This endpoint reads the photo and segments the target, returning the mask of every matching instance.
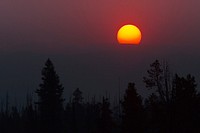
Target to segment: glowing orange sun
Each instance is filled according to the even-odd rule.
[[[117,39],[120,44],[134,44],[136,45],[140,43],[141,39],[141,31],[136,26],[128,24],[129,25],[125,25],[120,28],[117,34]]]

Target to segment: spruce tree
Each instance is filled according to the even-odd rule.
[[[199,105],[197,89],[197,85],[195,79],[196,78],[190,75],[190,74],[185,77],[180,77],[176,74],[174,79],[173,82],[173,98],[172,103],[173,115],[172,119],[173,125],[173,132],[182,132],[182,133],[186,132],[195,133],[200,131],[199,124],[199,122],[198,122],[200,118],[199,113]]]
[[[110,108],[110,103],[108,99],[109,98],[104,98],[103,96],[103,100],[101,104],[100,113],[99,128],[100,133],[111,133],[113,129],[114,125],[114,122],[112,116],[112,112]]]
[[[73,92],[72,107],[72,118],[73,116],[72,123],[72,129],[74,133],[78,133],[82,131],[84,128],[84,116],[83,118],[84,114],[83,101],[82,90],[81,92],[79,88],[78,88]]]
[[[77,88],[73,93],[73,103],[77,105],[78,105],[82,104],[83,100],[82,92],[81,92],[79,88]]]
[[[142,100],[141,98],[137,92],[135,88],[135,84],[133,83],[129,83],[128,88],[126,91],[125,96],[124,94],[124,99],[122,103],[123,114],[122,119],[122,133],[134,133],[134,132],[138,133],[142,133],[144,128],[143,127],[143,111]]]
[[[62,97],[63,89],[64,89],[62,85],[60,83],[59,77],[54,69],[54,66],[50,59],[48,59],[45,64],[45,66],[42,70],[42,82],[39,86],[39,89],[36,90],[36,92],[38,96],[38,103],[37,101],[39,113],[41,123],[39,128],[40,128],[42,132],[49,133],[59,133],[61,129],[62,122],[61,121],[61,116],[63,108],[63,103],[64,99]]]

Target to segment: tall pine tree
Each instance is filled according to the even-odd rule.
[[[173,132],[189,133],[187,132],[193,133],[200,132],[199,122],[200,118],[199,113],[199,105],[197,89],[196,90],[197,85],[195,79],[196,78],[190,75],[190,74],[185,77],[181,77],[176,74],[174,79],[173,82],[173,93],[172,106],[173,114],[172,118],[173,128]]]
[[[50,59],[48,59],[45,64],[45,66],[42,70],[42,82],[39,86],[39,89],[36,90],[36,92],[38,96],[38,103],[37,101],[39,111],[40,121],[41,122],[39,128],[42,131],[40,132],[51,133],[57,133],[61,132],[62,123],[61,116],[63,109],[63,103],[64,99],[62,97],[63,89],[64,89],[60,83],[59,78],[59,77],[54,69],[54,66]]]
[[[78,87],[73,93],[72,105],[72,109],[73,119],[72,124],[73,128],[72,126],[73,133],[77,133],[82,132],[84,123],[84,116],[83,118],[84,114],[83,101],[82,93]]]
[[[102,133],[111,133],[113,129],[114,125],[114,122],[112,116],[112,112],[110,108],[110,103],[108,99],[109,98],[104,98],[104,96],[101,104],[100,113],[99,128],[99,132]]]
[[[125,96],[124,94],[124,99],[122,103],[123,114],[122,119],[122,133],[142,133],[144,128],[143,125],[143,109],[142,100],[138,93],[137,92],[135,88],[135,84],[133,83],[129,83],[128,88],[126,91]]]

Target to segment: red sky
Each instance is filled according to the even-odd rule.
[[[103,0],[99,1],[89,0],[81,1],[51,0],[19,0],[16,2],[8,0],[2,0],[0,3],[0,15],[1,19],[0,24],[0,29],[2,49],[8,49],[10,50],[14,48],[19,50],[24,49],[26,50],[31,48],[36,49],[44,48],[51,49],[58,49],[62,50],[66,48],[66,52],[68,47],[72,48],[93,47],[101,47],[100,45],[113,45],[116,41],[116,31],[124,24],[131,23],[140,27],[143,33],[143,38],[142,45],[176,45],[180,44],[189,45],[197,45],[200,41],[198,34],[200,30],[199,28],[200,19],[199,10],[200,1],[196,0],[171,0],[167,1],[161,0],[128,0],[124,1],[120,0],[109,0],[111,1]],[[101,46],[106,48],[107,46]]]
[[[22,88],[27,88],[36,89],[32,86],[37,85],[40,80],[40,69],[47,57],[53,58],[58,70],[65,85],[71,89],[78,87],[82,87],[91,90],[93,85],[102,83],[100,87],[102,89],[103,87],[112,89],[118,86],[117,79],[121,76],[124,80],[124,84],[132,80],[141,81],[143,75],[151,62],[157,58],[167,60],[172,64],[174,71],[196,74],[198,76],[197,72],[199,71],[200,65],[197,60],[200,56],[199,50],[200,46],[200,15],[199,0],[108,0],[76,0],[72,1],[66,0],[19,0],[15,1],[9,0],[1,0],[0,3],[0,58],[2,69],[0,79],[2,86],[6,86],[11,82],[14,84],[7,87],[12,90],[18,86]],[[124,24],[130,23],[137,25],[141,30],[143,35],[141,45],[139,46],[120,46],[117,42],[116,38],[117,30]],[[32,75],[36,74],[29,79],[25,78],[27,74]],[[16,82],[15,77],[19,77]],[[9,77],[13,77],[12,81]],[[106,92],[103,88],[102,92]],[[7,70],[10,73],[6,74]],[[31,80],[35,81],[33,84]]]

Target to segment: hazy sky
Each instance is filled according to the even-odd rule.
[[[185,74],[190,73],[196,76],[198,83],[200,79],[199,75],[200,65],[199,59],[200,39],[199,35],[200,31],[200,15],[199,0],[104,0],[76,0],[72,1],[66,0],[19,0],[15,1],[9,0],[0,0],[0,86],[1,84],[0,94],[3,95],[7,91],[17,98],[21,95],[25,95],[28,92],[33,92],[39,85],[41,76],[40,72],[47,58],[51,58],[55,65],[57,71],[66,90],[66,95],[70,95],[73,90],[78,87],[87,95],[110,93],[114,95],[117,94],[119,76],[121,80],[121,88],[125,89],[128,82],[134,81],[138,89],[142,94],[146,94],[146,90],[142,84],[142,78],[152,62],[156,59],[165,60],[169,61],[172,71]],[[118,44],[116,38],[117,31],[122,25],[131,23],[136,25],[142,30],[142,41],[140,46],[122,46]]]

